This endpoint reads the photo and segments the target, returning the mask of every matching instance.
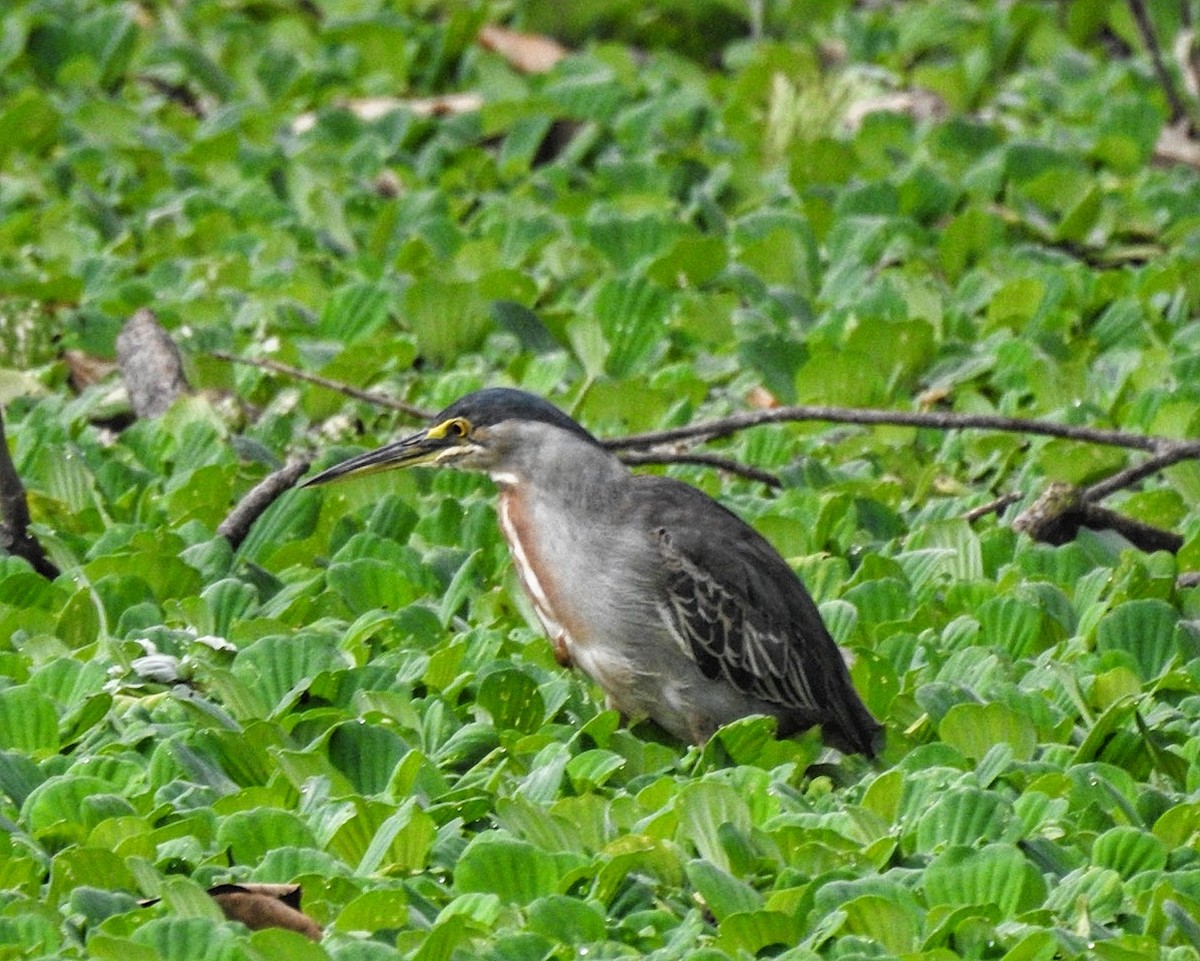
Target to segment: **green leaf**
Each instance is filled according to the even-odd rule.
[[[601,749],[592,749],[581,753],[570,760],[566,767],[566,772],[575,790],[582,793],[601,787],[617,772],[623,769],[627,763],[627,759],[614,752]]]
[[[87,830],[109,817],[135,813],[128,802],[116,795],[111,783],[96,777],[73,775],[56,775],[39,784],[27,797],[22,807],[21,819],[34,834],[62,834],[80,841],[86,834]]]
[[[1197,832],[1200,832],[1200,802],[1185,802],[1169,807],[1153,824],[1153,833],[1163,844],[1172,849],[1181,846]]]
[[[1120,874],[1110,869],[1088,866],[1072,872],[1064,877],[1050,889],[1047,900],[1047,908],[1064,917],[1076,917],[1082,911],[1086,911],[1089,918],[1101,923],[1110,922],[1125,900]]]
[[[1167,864],[1167,850],[1156,836],[1133,826],[1117,826],[1100,835],[1093,844],[1091,853],[1093,862],[1099,867],[1112,869],[1122,877],[1127,879],[1143,871],[1161,870]]]
[[[374,333],[387,319],[390,292],[380,285],[369,283],[355,283],[335,290],[326,301],[319,320],[319,331],[322,336],[351,344]]]
[[[917,824],[916,839],[917,850],[929,852],[952,846],[995,840],[1003,835],[1007,820],[1005,806],[996,794],[976,788],[967,787],[952,789],[939,797],[921,816]]]
[[[959,520],[932,521],[914,532],[908,543],[910,550],[933,549],[947,549],[953,552],[952,556],[955,560],[948,571],[955,580],[968,581],[981,580],[984,576],[982,550],[978,536],[965,521]]]
[[[727,244],[720,238],[708,236],[682,236],[675,240],[674,244],[654,260],[647,270],[647,278],[665,287],[686,286],[698,286],[708,284],[725,269],[729,256]]]
[[[477,892],[496,894],[507,904],[526,905],[536,900],[556,893],[559,879],[557,864],[552,856],[530,844],[493,833],[478,834],[469,842],[458,861],[454,877],[454,890],[460,893]]]
[[[762,897],[753,888],[707,861],[693,860],[686,865],[687,878],[701,896],[718,922],[735,913],[756,911],[763,907]]]
[[[52,701],[30,685],[20,685],[0,691],[0,748],[10,748],[34,755],[45,755],[57,751],[59,746],[58,722]]]
[[[200,918],[219,923],[224,917],[220,907],[201,885],[190,878],[176,876],[165,879],[160,892],[160,896],[172,915],[183,918]]]
[[[381,824],[357,868],[359,874],[387,873],[419,870],[425,866],[436,834],[436,827],[431,817],[417,806],[415,800],[409,799]]]
[[[262,808],[257,810],[235,811],[222,819],[217,835],[218,844],[223,848],[228,848],[232,859],[238,864],[255,865],[274,849],[288,847],[318,847],[317,840],[307,825],[290,811],[274,808]]]
[[[759,910],[733,914],[725,918],[719,926],[717,945],[729,953],[745,952],[752,956],[756,955],[763,949],[772,945],[792,946],[798,943],[804,934],[801,922],[792,915],[776,911]]]
[[[420,353],[434,363],[448,363],[461,353],[476,348],[487,329],[489,320],[487,302],[473,283],[423,276],[409,286],[402,298],[405,320],[415,336]]]
[[[174,961],[223,961],[234,951],[234,938],[225,922],[206,918],[165,917],[152,919],[135,931],[132,936],[134,943],[152,948],[157,953],[157,957]]]
[[[881,896],[868,894],[848,900],[841,908],[846,914],[843,930],[868,938],[881,944],[891,954],[900,955],[913,951],[918,947],[921,925],[920,915],[907,907]]]
[[[936,858],[925,870],[923,885],[929,905],[996,905],[1007,919],[1038,904],[1045,898],[1046,888],[1041,875],[1025,858],[1019,849],[1010,844],[994,843],[978,849],[962,846],[951,848]]]
[[[1045,631],[1042,610],[1013,596],[1001,596],[989,600],[980,607],[977,614],[981,627],[981,641],[1006,650],[1013,659],[1025,657],[1046,647]]]
[[[38,152],[42,147],[51,143],[56,135],[61,118],[49,99],[34,86],[26,86],[7,97],[4,106],[0,111],[0,162],[16,151]]]
[[[545,705],[537,684],[527,673],[514,669],[502,669],[488,674],[481,683],[475,701],[490,715],[497,730],[514,729],[528,733],[535,731],[545,720]]]
[[[587,225],[590,240],[612,263],[618,271],[625,272],[663,251],[671,241],[677,228],[661,214],[642,214],[635,217],[616,215],[609,211],[604,211],[597,216],[590,217]]]
[[[586,301],[586,306],[599,323],[608,350],[603,368],[610,377],[621,378],[647,372],[666,349],[666,320],[671,308],[671,301],[665,290],[648,282],[617,280],[602,281]]]
[[[400,929],[408,925],[409,919],[408,901],[403,888],[379,888],[366,891],[354,898],[342,908],[333,925],[336,930],[348,934],[359,932],[366,934],[374,934],[382,931]]]
[[[605,916],[591,904],[572,897],[554,895],[533,901],[527,908],[529,930],[543,935],[557,943],[576,944],[596,943],[606,939],[607,929]]]
[[[233,578],[224,578],[208,585],[201,593],[201,598],[207,603],[211,617],[211,622],[208,626],[208,631],[220,637],[227,637],[236,621],[249,613],[258,600],[257,592],[248,584]]]
[[[332,564],[326,573],[327,582],[341,597],[351,612],[357,615],[374,610],[400,610],[422,595],[422,589],[406,576],[402,570],[389,561],[372,558],[361,558],[350,562]]]
[[[394,731],[376,725],[354,721],[337,725],[330,733],[327,745],[330,762],[350,780],[358,792],[365,795],[380,794],[387,790],[393,773],[409,747]]]
[[[18,806],[23,805],[29,794],[44,780],[45,776],[31,759],[15,751],[0,751],[0,790]]]
[[[1124,652],[1129,655],[1133,667],[1144,681],[1158,677],[1179,649],[1176,628],[1180,615],[1164,601],[1149,598],[1132,600],[1119,605],[1101,620],[1096,631],[1097,649]]]
[[[939,737],[969,758],[980,759],[996,744],[1005,744],[1011,747],[1016,757],[1023,760],[1031,758],[1037,746],[1037,731],[1029,717],[999,703],[980,704],[974,703],[962,703],[951,706],[938,726]]]
[[[447,627],[462,605],[478,579],[477,570],[483,555],[482,549],[477,549],[468,556],[455,572],[443,595],[439,608],[439,620],[443,628]]]
[[[676,802],[680,813],[679,834],[680,840],[690,841],[701,856],[723,871],[729,871],[731,867],[729,857],[721,841],[719,829],[727,824],[744,833],[749,831],[751,824],[750,810],[745,800],[730,786],[714,782],[701,782],[684,785]]]
[[[269,711],[284,710],[320,672],[347,667],[344,656],[337,650],[333,639],[313,633],[304,633],[294,636],[276,635],[264,637],[240,651],[234,659],[233,670],[236,676],[254,687]]]

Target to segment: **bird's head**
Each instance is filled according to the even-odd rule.
[[[510,388],[486,388],[462,397],[433,418],[432,426],[374,450],[348,459],[306,480],[302,486],[316,486],[346,477],[419,465],[448,466],[499,473],[504,470],[506,460],[513,455],[522,440],[520,424],[546,424],[568,432],[593,444],[598,444],[594,437],[565,413],[536,395]]]

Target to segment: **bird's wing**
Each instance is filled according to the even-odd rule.
[[[839,710],[837,680],[846,674],[841,652],[829,634],[810,595],[773,547],[741,520],[700,491],[666,478],[639,477],[655,509],[645,517],[661,552],[663,576],[659,614],[670,632],[707,678],[725,680],[744,693],[783,708],[819,717]]]

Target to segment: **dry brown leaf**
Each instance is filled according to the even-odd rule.
[[[223,884],[209,889],[209,893],[228,919],[240,922],[253,930],[275,927],[295,931],[315,941],[320,940],[323,932],[318,924],[299,909],[301,892],[298,885],[242,884]]]
[[[547,36],[516,31],[496,25],[487,25],[480,30],[477,39],[481,46],[500,55],[512,66],[519,71],[532,74],[548,72],[570,53],[561,43]]]
[[[746,401],[750,407],[764,410],[773,409],[779,406],[779,402],[772,392],[760,385],[752,388],[747,392]]]
[[[916,398],[918,410],[927,411],[943,402],[950,396],[951,392],[949,388],[944,386],[935,386],[922,391]]]
[[[85,353],[75,349],[67,349],[62,355],[67,367],[69,384],[74,391],[78,392],[103,380],[117,368],[115,363]]]

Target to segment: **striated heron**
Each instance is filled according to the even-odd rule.
[[[841,651],[828,632],[808,591],[774,548],[751,527],[700,490],[668,477],[635,475],[573,419],[538,396],[509,388],[489,388],[464,396],[435,417],[432,427],[336,465],[304,482],[308,487],[352,475],[424,464],[486,471],[499,489],[499,521],[520,580],[561,663],[577,666],[603,689],[611,706],[627,718],[649,717],[678,738],[703,744],[720,725],[750,714],[774,715],[780,737],[819,724],[826,742],[842,751],[874,755],[880,747],[882,729],[855,692]]]

